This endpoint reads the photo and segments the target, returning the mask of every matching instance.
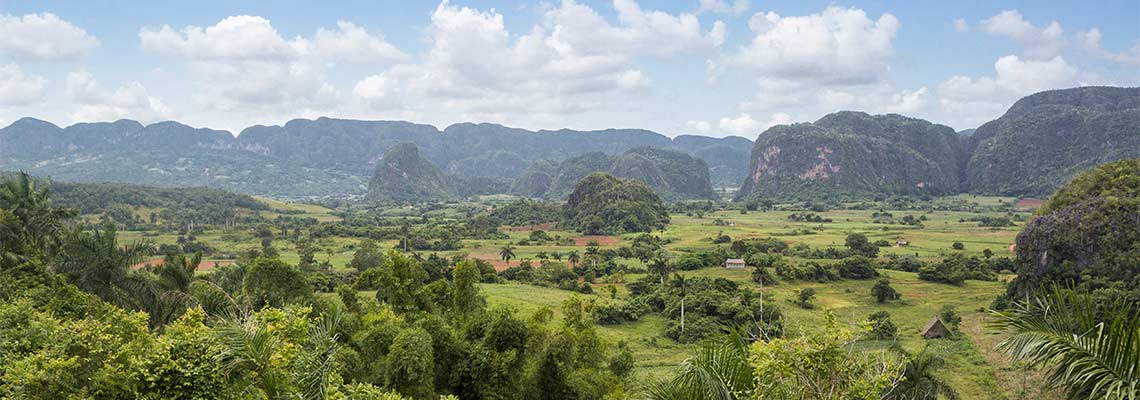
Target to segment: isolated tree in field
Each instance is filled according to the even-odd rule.
[[[954,242],[951,247],[955,250],[964,250],[965,247],[963,243],[961,242]]]
[[[796,303],[802,308],[809,309],[813,308],[812,300],[814,299],[815,295],[815,290],[812,288],[805,288],[797,290],[797,298]]]
[[[503,260],[509,264],[510,260],[516,257],[516,254],[514,253],[515,247],[509,244],[507,244],[501,248],[499,253],[502,260]]]
[[[572,267],[576,267],[580,260],[580,258],[579,254],[577,250],[571,250],[567,255],[567,259],[569,263],[570,263]]]
[[[882,279],[872,287],[871,292],[876,299],[878,303],[884,303],[889,300],[893,300],[901,298],[901,295],[892,287],[891,287],[888,279]]]
[[[383,265],[384,261],[384,252],[375,241],[366,239],[361,241],[348,265],[360,272]]]
[[[865,234],[859,233],[848,234],[845,240],[845,246],[855,253],[869,258],[873,258],[877,256],[879,251],[878,247],[869,241]]]

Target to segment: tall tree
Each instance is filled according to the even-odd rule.
[[[509,244],[507,244],[500,249],[500,258],[509,264],[510,260],[516,257],[515,252],[514,254],[515,247]]]

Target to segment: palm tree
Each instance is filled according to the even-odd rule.
[[[674,277],[671,281],[671,286],[677,289],[678,294],[680,297],[680,329],[682,333],[684,332],[685,322],[685,301],[690,284],[691,286],[691,281],[687,280],[684,275],[678,274],[674,274]]]
[[[579,261],[580,261],[580,257],[578,252],[577,250],[573,250],[569,252],[568,251],[567,257],[568,263],[569,261],[572,267],[576,267]]]
[[[892,348],[906,356],[907,360],[903,370],[903,378],[889,394],[886,399],[893,400],[936,400],[942,398],[953,400],[958,398],[957,394],[949,384],[938,377],[936,370],[942,366],[945,362],[942,358],[936,355],[927,353],[927,345],[920,353],[912,355],[896,343]]]
[[[1050,370],[1046,380],[1050,386],[1064,388],[1070,398],[1125,399],[1140,398],[1140,309],[1119,299],[1107,304],[1094,301],[1090,295],[1058,287],[1053,288],[1027,301],[1015,304],[1012,310],[992,313],[995,319],[989,322],[990,329],[1010,336],[998,344],[998,349],[1007,352],[1015,359],[1028,362],[1032,367],[1044,367]]]
[[[63,231],[63,221],[75,216],[73,212],[52,206],[47,189],[38,189],[36,182],[25,173],[21,172],[14,177],[6,180],[0,186],[0,209],[4,210],[3,221],[6,227],[2,242],[5,259],[11,257],[13,261],[51,252],[58,243]]]
[[[515,247],[509,244],[502,247],[499,254],[504,261],[509,264],[510,260],[516,257],[514,251]]]
[[[60,258],[54,270],[63,275],[82,290],[96,295],[105,301],[127,308],[132,308],[132,289],[137,289],[141,282],[128,276],[130,266],[141,261],[148,254],[151,247],[147,242],[137,242],[123,247],[118,246],[114,226],[106,229],[96,229],[90,232],[85,232],[78,228],[68,231],[63,241]]]
[[[670,380],[651,384],[647,390],[648,398],[656,400],[688,400],[709,399],[724,400],[749,399],[756,386],[753,367],[749,363],[748,341],[734,328],[721,342],[707,341],[695,356],[682,362],[681,369],[677,376]]]
[[[651,274],[659,276],[659,283],[663,285],[665,277],[666,277],[669,271],[668,259],[660,254],[653,258],[652,262],[647,265],[647,271]]]

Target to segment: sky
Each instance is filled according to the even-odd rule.
[[[1091,85],[1140,86],[1140,1],[828,1],[697,0],[529,1],[218,1],[168,2],[0,0],[0,127],[27,116],[62,125],[127,118],[149,123],[166,120],[234,132],[253,125],[280,125],[292,119],[322,117],[410,121],[443,127],[459,122],[488,122],[529,129],[645,128],[671,136],[682,134],[756,137],[771,125],[811,121],[839,109],[903,114],[966,130],[1000,116],[1017,98],[1043,90]]]

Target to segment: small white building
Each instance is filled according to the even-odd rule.
[[[738,268],[746,268],[746,262],[742,259],[727,259],[724,264],[725,268],[733,269]]]

